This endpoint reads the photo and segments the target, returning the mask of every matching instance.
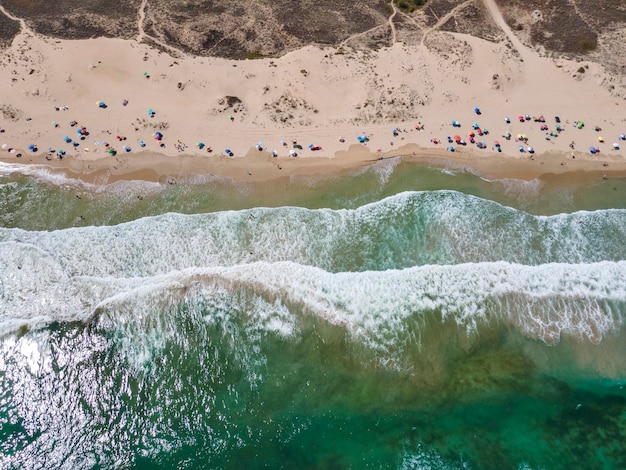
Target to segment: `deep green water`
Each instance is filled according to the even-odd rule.
[[[626,180],[484,181],[474,176],[387,161],[361,174],[329,180],[294,179],[269,186],[197,179],[164,186],[136,182],[98,188],[40,175],[0,173],[0,468],[368,468],[497,469],[626,468]]]

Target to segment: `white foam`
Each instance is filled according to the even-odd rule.
[[[599,231],[609,218],[619,220],[611,226],[617,235],[612,243],[621,243],[626,211],[618,210],[538,218],[473,197],[443,191],[434,193],[405,193],[353,210],[310,210],[299,208],[257,209],[198,215],[164,214],[110,227],[88,227],[38,233],[0,227],[0,333],[13,331],[22,324],[35,325],[52,321],[89,320],[95,311],[157,310],[164,305],[175,305],[193,282],[204,284],[218,280],[228,290],[251,289],[263,298],[262,307],[248,306],[264,329],[290,336],[296,327],[294,312],[302,310],[348,329],[351,334],[381,349],[401,342],[412,322],[419,322],[426,312],[436,312],[471,333],[482,323],[501,318],[516,325],[525,334],[552,344],[564,334],[596,342],[622,322],[626,286],[625,261],[595,261],[595,253],[612,252],[613,246],[588,248],[594,242],[584,230]],[[442,231],[419,236],[431,238],[450,265],[428,265],[386,270],[387,251],[400,249],[399,261],[390,261],[388,267],[425,258],[429,253],[408,256],[414,245],[403,245],[409,237],[385,238],[386,247],[375,235],[393,230],[394,222],[407,220],[418,228],[418,221],[442,225]],[[375,254],[378,271],[333,273],[343,249],[354,250],[355,256],[369,249]],[[544,243],[543,249],[521,254],[536,266],[521,265],[510,253],[534,238]],[[497,239],[481,236],[480,228],[493,226],[489,233]],[[476,224],[457,223],[461,216]],[[509,261],[492,260],[499,256],[511,256]],[[560,262],[545,264],[556,257]]]

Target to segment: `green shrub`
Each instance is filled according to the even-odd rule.
[[[594,38],[591,39],[587,38],[583,38],[578,41],[578,48],[582,51],[589,51],[594,50],[597,46],[597,40]]]
[[[425,4],[427,0],[393,0],[396,5],[397,5],[399,9],[405,12],[412,12],[416,10]]]

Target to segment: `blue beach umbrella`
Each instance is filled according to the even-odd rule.
[[[478,115],[482,114],[481,113],[481,112],[479,108],[475,106],[474,108],[474,112]]]
[[[145,147],[146,145],[146,143],[142,140],[141,140],[137,143],[141,146],[139,147]]]
[[[73,140],[68,136],[64,136],[63,138],[64,142],[69,143]]]
[[[32,144],[28,146],[28,149],[31,151],[36,152],[37,150],[37,146],[33,144]]]

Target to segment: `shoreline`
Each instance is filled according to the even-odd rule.
[[[96,185],[106,185],[121,181],[138,181],[173,184],[180,179],[196,175],[230,179],[234,182],[270,183],[276,180],[298,176],[339,177],[373,167],[380,162],[394,159],[421,166],[469,173],[487,180],[515,179],[527,181],[554,176],[559,177],[576,174],[585,181],[613,178],[626,178],[626,161],[612,160],[573,159],[567,154],[534,155],[532,160],[528,157],[504,157],[492,153],[460,152],[452,154],[443,150],[423,148],[414,144],[407,144],[394,151],[379,153],[357,145],[332,157],[273,157],[267,152],[259,152],[252,148],[245,157],[228,157],[223,155],[207,156],[184,154],[169,156],[149,151],[112,157],[115,163],[105,159],[83,160],[69,155],[62,160],[39,161],[29,154],[20,158],[1,156],[0,162],[15,166],[31,166],[44,169],[58,175]]]

